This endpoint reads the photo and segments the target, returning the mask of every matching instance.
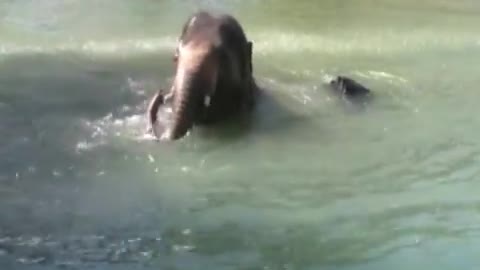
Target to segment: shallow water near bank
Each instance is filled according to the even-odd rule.
[[[209,0],[165,1],[15,0],[0,2],[0,198],[0,269],[407,269],[475,269],[480,262],[480,202],[478,198],[480,149],[479,143],[478,96],[480,45],[478,1],[359,1]],[[174,143],[159,143],[145,136],[147,103],[158,88],[168,88],[173,77],[172,52],[182,24],[190,13],[199,8],[232,13],[239,19],[254,44],[254,73],[264,93],[251,119],[213,129],[196,128],[186,138]],[[330,93],[323,78],[339,74],[348,76],[371,88],[376,98],[361,111]]]

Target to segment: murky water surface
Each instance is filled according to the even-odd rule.
[[[382,0],[315,1],[253,0],[240,1],[58,0],[4,0],[0,2],[0,210],[0,269],[6,269],[415,269],[477,269],[480,264],[480,172],[479,119],[480,3],[473,0],[441,1]],[[265,94],[251,120],[215,129],[195,129],[187,138],[172,144],[154,142],[144,137],[146,104],[157,88],[168,88],[174,73],[171,60],[174,43],[187,16],[199,7],[233,14],[240,20],[254,44],[254,73]],[[330,93],[323,81],[323,76],[346,74],[372,89],[375,100],[361,112]]]

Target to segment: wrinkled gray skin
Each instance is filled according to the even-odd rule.
[[[254,99],[257,89],[252,73],[252,43],[248,41],[241,26],[236,19],[229,15],[221,15],[216,17],[204,11],[193,14],[183,27],[174,58],[176,65],[176,72],[170,92],[165,95],[161,90],[154,96],[149,105],[148,112],[150,123],[150,130],[158,137],[154,127],[157,117],[158,107],[167,102],[173,102],[173,122],[159,138],[163,140],[176,140],[182,138],[194,124],[212,124],[229,118],[239,112],[253,109]]]

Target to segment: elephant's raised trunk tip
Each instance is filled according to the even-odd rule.
[[[149,123],[150,127],[149,128],[156,137],[158,137],[158,135],[156,132],[155,125],[157,121],[157,115],[160,105],[164,103],[164,98],[163,91],[159,90],[152,99],[148,107],[148,115]]]

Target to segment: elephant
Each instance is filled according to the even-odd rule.
[[[162,140],[177,140],[185,136],[194,125],[211,125],[230,118],[238,113],[252,110],[255,103],[255,98],[258,88],[253,76],[252,53],[253,43],[248,39],[240,23],[230,14],[213,15],[206,11],[200,11],[191,15],[184,24],[175,51],[174,59],[175,67],[175,74],[169,93],[159,90],[152,99],[148,107],[149,129],[158,138]],[[167,103],[172,103],[172,121],[160,137],[156,133],[154,126],[156,122],[159,106]]]

